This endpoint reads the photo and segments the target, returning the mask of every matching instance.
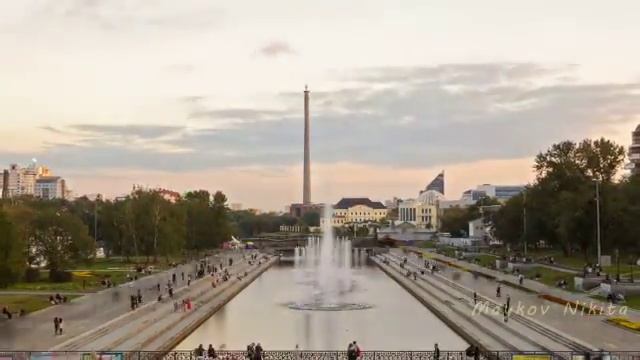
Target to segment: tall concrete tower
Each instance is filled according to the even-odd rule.
[[[303,205],[311,204],[310,176],[310,140],[309,138],[310,126],[309,119],[310,121],[309,108],[309,91],[307,86],[305,84],[304,97],[304,153],[303,188]]]

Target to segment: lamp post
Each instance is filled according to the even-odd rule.
[[[527,254],[527,225],[526,204],[526,188],[523,194],[523,234],[524,252],[524,256],[526,260]]]
[[[596,210],[597,232],[597,263],[600,267],[601,265],[601,242],[600,219],[600,196],[599,181],[595,180],[596,203]]]
[[[617,269],[616,280],[618,282],[620,282],[620,262],[619,249],[617,248],[615,249],[616,261],[616,265]]]

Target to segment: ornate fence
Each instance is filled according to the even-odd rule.
[[[0,351],[0,360],[212,360],[206,357],[199,357],[190,351],[153,352],[149,351],[112,351],[106,352],[72,351],[42,352],[30,351]],[[479,354],[478,358],[484,360],[640,360],[640,352],[630,351],[602,352],[593,352],[587,353],[581,352],[561,351],[557,352],[525,351],[520,352],[512,351],[487,351]],[[472,360],[475,356],[469,356],[463,351],[441,351],[439,358],[435,359],[433,351],[364,351],[358,360]],[[347,360],[347,351],[265,351],[261,360]],[[215,360],[248,360],[245,351],[217,351]]]

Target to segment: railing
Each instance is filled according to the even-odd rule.
[[[106,352],[74,351],[39,352],[35,351],[0,351],[0,360],[211,360],[211,358],[198,356],[192,351],[173,351],[165,352],[143,351],[110,351]],[[590,352],[582,352],[560,351],[555,352],[535,351],[481,351],[477,358],[483,360],[640,360],[640,351]],[[464,351],[441,351],[437,359],[432,351],[363,351],[361,357],[357,360],[470,360],[475,358],[472,354],[468,354]],[[348,360],[346,351],[264,351],[261,360]],[[215,360],[243,360],[248,359],[246,351],[217,351]]]

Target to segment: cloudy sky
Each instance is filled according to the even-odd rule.
[[[0,2],[0,165],[36,159],[67,179],[76,194],[101,192],[110,196],[127,192],[134,183],[180,190],[199,188],[226,191],[231,201],[250,207],[279,210],[301,198],[303,109],[302,90],[309,83],[312,106],[312,200],[335,201],[342,196],[368,196],[376,200],[413,196],[443,168],[447,175],[447,198],[458,198],[462,190],[483,183],[525,183],[531,180],[531,157],[558,140],[605,136],[628,146],[631,131],[640,120],[640,1],[634,0],[609,2],[582,0],[387,1],[375,0],[273,1],[147,0],[26,0]]]

